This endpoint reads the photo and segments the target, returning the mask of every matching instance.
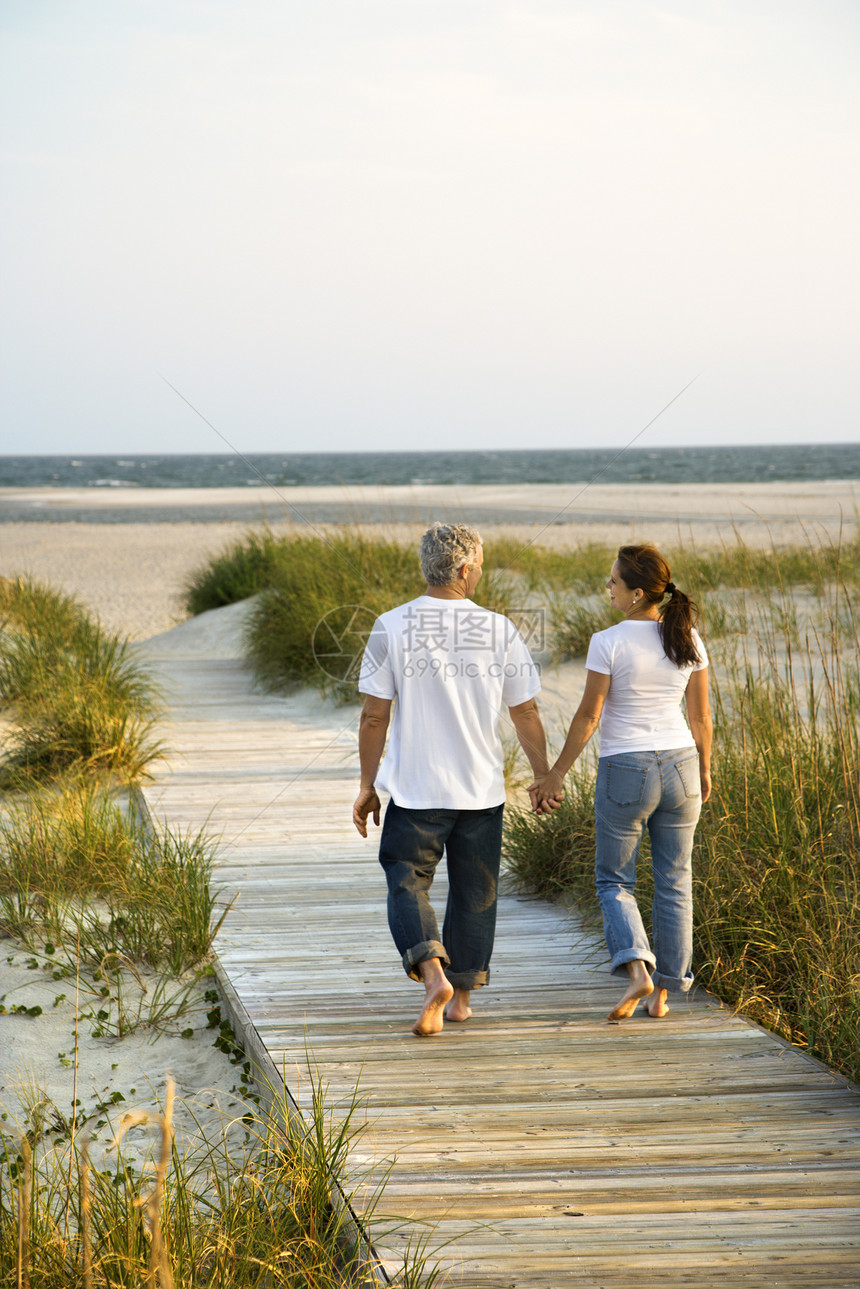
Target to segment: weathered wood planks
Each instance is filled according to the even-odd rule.
[[[415,1233],[432,1230],[454,1283],[465,1286],[559,1289],[567,1285],[613,1289],[655,1286],[856,1286],[860,1280],[860,1096],[841,1078],[700,994],[659,1022],[642,1017],[611,1027],[604,1017],[620,991],[605,971],[602,942],[558,908],[510,895],[502,899],[491,987],[475,995],[475,1019],[423,1042],[410,1036],[421,990],[404,978],[385,921],[385,888],[373,841],[361,842],[349,820],[356,783],[355,712],[302,697],[280,699],[257,693],[239,663],[173,658],[156,664],[172,705],[165,741],[175,750],[146,794],[152,812],[175,826],[208,827],[221,838],[217,877],[226,897],[240,892],[219,939],[220,966],[253,1028],[251,1047],[284,1071],[299,1101],[307,1084],[306,1052],[310,1050],[334,1101],[347,1104],[358,1081],[367,1128],[352,1157],[356,1168],[396,1158],[382,1207],[404,1223],[382,1241],[392,1260]]]

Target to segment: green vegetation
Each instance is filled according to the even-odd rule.
[[[215,920],[217,894],[210,886],[213,846],[202,834],[184,836],[170,831],[150,832],[138,816],[123,812],[102,787],[85,783],[61,793],[46,790],[9,803],[0,824],[0,934],[11,935],[37,954],[50,945],[45,965],[73,974],[76,960],[107,977],[118,961],[160,969],[179,977],[206,958],[223,916]]]
[[[811,607],[787,595],[747,597],[736,607],[750,631],[710,641],[715,712],[714,795],[703,811],[694,852],[694,906],[697,979],[720,997],[852,1077],[860,1077],[860,878],[856,859],[860,845],[860,675],[856,626],[845,586],[822,586]],[[545,820],[521,813],[510,820],[506,843],[507,863],[520,886],[554,897],[569,895],[593,907],[593,774],[586,770],[570,776],[566,805]],[[642,912],[650,906],[650,876],[642,863],[640,889]],[[782,573],[781,558],[771,560],[771,578]]]
[[[512,537],[489,541],[485,547],[485,564],[500,573],[513,574],[521,577],[530,591],[566,591],[582,595],[602,591],[616,552],[603,544],[589,543],[573,548],[548,548],[537,543],[525,545]]]
[[[0,699],[11,708],[14,726],[0,769],[0,787],[12,788],[66,773],[88,774],[111,773],[127,781],[137,781],[162,750],[152,734],[159,701],[156,688],[123,639],[106,632],[75,600],[29,579],[0,580]]]
[[[357,665],[367,628],[375,615],[421,592],[423,585],[414,549],[388,540],[370,539],[357,530],[340,530],[336,536],[280,537],[265,529],[249,531],[190,577],[184,605],[192,615],[259,594],[248,631],[248,654],[260,682],[273,688],[307,683],[354,698]],[[584,656],[590,636],[613,621],[605,603],[597,603],[616,552],[595,542],[571,549],[554,549],[505,538],[486,542],[485,573],[475,599],[498,611],[544,608],[549,626],[548,651],[557,659]],[[728,607],[725,600],[738,587],[777,593],[804,586],[820,597],[834,580],[853,587],[860,583],[860,538],[840,545],[826,543],[771,551],[750,549],[739,541],[721,551],[700,553],[684,548],[666,553],[676,579],[704,608],[703,630],[709,639],[744,629],[743,611]]]
[[[346,1192],[346,1160],[356,1135],[356,1100],[335,1118],[326,1107],[324,1088],[311,1070],[311,1111],[307,1125],[280,1094],[269,1113],[262,1114],[252,1102],[241,1108],[248,1146],[240,1153],[225,1140],[205,1141],[183,1156],[173,1142],[171,1086],[161,1115],[126,1114],[115,1135],[115,1163],[98,1166],[89,1157],[95,1153],[87,1139],[74,1144],[67,1158],[50,1149],[44,1105],[21,1135],[3,1134],[0,1153],[0,1289],[89,1289],[146,1285],[184,1289],[340,1289],[345,1284],[363,1284],[369,1257],[364,1239],[358,1237],[347,1207],[357,1196]],[[409,1248],[403,1269],[391,1283],[399,1289],[428,1289],[440,1283],[436,1268],[420,1243]],[[150,1126],[156,1137],[152,1166],[138,1174],[121,1154],[122,1139],[127,1130]],[[365,1180],[360,1201],[365,1214],[372,1212],[382,1190]]]
[[[325,690],[353,692],[364,636],[376,616],[398,602],[420,595],[423,585],[414,554],[394,542],[373,542],[358,535],[349,534],[324,541],[317,538],[296,538],[282,544],[270,587],[257,598],[248,629],[248,654],[260,681],[275,689],[298,682],[314,684]]]
[[[259,530],[249,530],[241,537],[228,544],[224,551],[192,574],[185,589],[184,602],[189,614],[194,615],[240,601],[275,585],[278,566],[283,560],[284,541],[275,537],[267,527]]]
[[[248,656],[261,683],[276,690],[296,683],[312,685],[346,698],[354,697],[360,659],[366,634],[376,616],[396,604],[421,594],[424,584],[414,551],[393,541],[372,540],[352,530],[329,538],[297,536],[277,539],[267,529],[260,533],[252,531],[192,577],[186,592],[186,608],[198,612],[257,594],[247,633]],[[490,607],[503,610],[508,606],[503,589],[494,577],[483,579],[478,597]]]
[[[586,656],[591,636],[596,632],[612,626],[619,618],[606,602],[595,605],[592,598],[585,602],[578,598],[552,597],[549,603],[549,623],[555,661],[560,661]]]

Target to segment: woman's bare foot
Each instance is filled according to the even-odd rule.
[[[657,989],[646,1004],[646,1009],[649,1015],[654,1018],[661,1018],[668,1014],[670,1009],[667,1003],[667,991],[664,989]]]
[[[454,1022],[464,1022],[472,1016],[472,1010],[469,1004],[470,996],[470,991],[461,989],[455,988],[452,1002],[448,1006],[445,1012],[445,1019]]]
[[[439,958],[429,958],[417,965],[425,987],[424,1006],[412,1030],[413,1034],[420,1037],[431,1036],[442,1031],[444,1020],[444,1009],[454,995],[454,990],[444,973]]]
[[[609,1013],[608,1021],[618,1021],[628,1018],[633,1015],[639,1000],[650,995],[655,989],[650,975],[643,961],[638,960],[625,964],[630,980],[629,987],[616,1007]]]

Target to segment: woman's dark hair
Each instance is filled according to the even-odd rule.
[[[698,608],[691,599],[671,582],[669,566],[658,550],[652,546],[643,544],[623,546],[618,550],[617,557],[619,572],[622,580],[629,590],[641,589],[646,599],[652,604],[659,604],[668,593],[670,600],[660,609],[660,623],[661,639],[666,656],[678,666],[692,665],[701,661],[691,632],[698,619]]]

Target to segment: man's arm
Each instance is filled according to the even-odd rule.
[[[392,701],[366,695],[361,714],[358,737],[361,780],[360,792],[353,806],[353,823],[363,837],[367,837],[367,818],[372,813],[375,825],[379,826],[381,804],[374,785],[384,748],[390,720]]]
[[[692,672],[686,688],[686,701],[687,715],[691,732],[699,754],[699,761],[702,802],[708,801],[711,791],[711,781],[710,762],[713,733],[713,725],[709,702],[708,683],[708,667]]]
[[[508,711],[515,728],[516,735],[528,759],[535,778],[541,778],[547,773],[548,767],[545,732],[542,724],[536,699],[532,698],[523,703],[509,707]]]

